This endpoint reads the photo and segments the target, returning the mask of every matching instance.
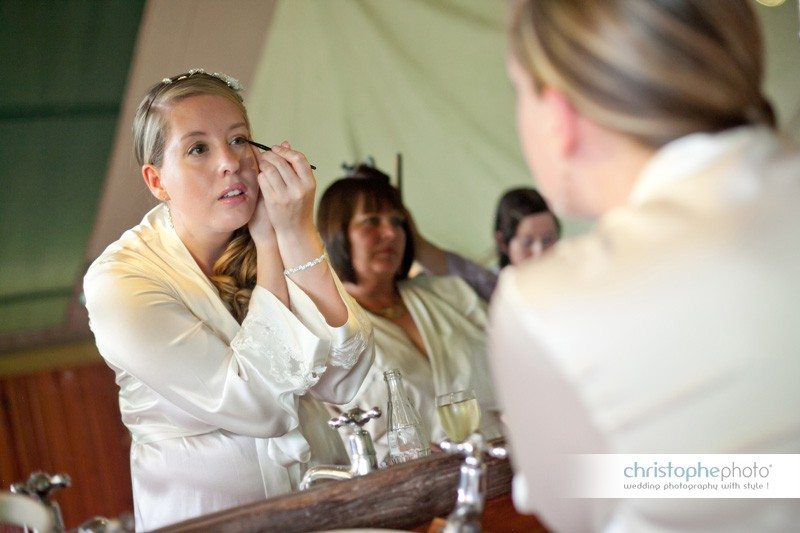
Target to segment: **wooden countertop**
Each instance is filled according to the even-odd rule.
[[[438,524],[434,519],[447,517],[455,504],[460,458],[442,453],[435,453],[428,457],[375,472],[366,476],[346,481],[323,482],[306,491],[286,495],[201,517],[167,527],[161,531],[176,532],[210,531],[233,532],[278,531],[284,533],[318,531],[347,528],[377,528],[402,529],[427,532]],[[484,518],[484,530],[489,533],[518,531],[533,532],[546,531],[534,517],[520,515],[514,511],[509,494],[512,474],[508,461],[488,458],[487,463],[487,502]]]

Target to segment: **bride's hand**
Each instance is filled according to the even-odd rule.
[[[287,141],[271,147],[272,151],[258,151],[257,156],[259,167],[258,181],[263,195],[267,214],[276,233],[295,237],[316,234],[313,218],[313,211],[316,185],[316,181],[306,157],[301,152],[293,150]]]
[[[247,225],[252,239],[257,248],[276,245],[277,241],[275,230],[269,218],[263,192],[259,189],[255,211]]]

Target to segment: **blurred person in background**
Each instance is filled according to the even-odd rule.
[[[528,259],[539,257],[561,238],[561,224],[558,218],[550,209],[546,201],[537,190],[529,187],[521,187],[508,190],[501,196],[496,208],[494,227],[494,238],[498,264],[497,269],[486,268],[452,251],[442,249],[425,238],[413,222],[411,224],[415,250],[415,258],[425,271],[434,275],[456,275],[465,280],[484,300],[488,301],[496,288],[499,270],[510,264],[517,265]]]

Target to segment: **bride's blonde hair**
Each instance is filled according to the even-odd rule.
[[[217,289],[222,299],[226,304],[237,321],[241,322],[246,315],[252,291],[256,283],[256,252],[255,247],[247,227],[243,227],[236,231],[222,254],[214,263],[210,279]]]
[[[159,168],[163,162],[165,143],[169,133],[168,113],[172,105],[188,97],[200,95],[213,95],[222,97],[234,103],[244,118],[248,131],[250,127],[249,119],[240,94],[241,86],[238,81],[223,74],[210,74],[200,70],[193,70],[186,73],[165,79],[151,88],[138,106],[133,122],[134,150],[139,165],[151,164]],[[241,322],[246,315],[250,297],[256,281],[256,252],[247,225],[235,231],[225,250],[213,265],[211,279],[221,298],[236,319]]]

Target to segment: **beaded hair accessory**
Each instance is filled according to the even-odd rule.
[[[391,185],[391,177],[376,166],[374,158],[371,156],[367,156],[366,160],[362,162],[357,161],[351,165],[344,161],[341,166],[345,173],[344,177],[349,178],[377,179]]]
[[[232,77],[226,74],[217,72],[211,73],[207,73],[203,68],[198,68],[196,69],[190,69],[188,72],[171,77],[163,78],[161,83],[167,85],[186,79],[196,74],[205,74],[219,79],[225,83],[232,89],[238,92],[244,90],[243,86],[238,79]]]
[[[357,161],[352,164],[348,164],[347,162],[342,162],[341,167],[345,172],[345,177],[362,177],[360,176],[356,176],[359,167],[369,167],[377,170],[377,168],[374,157],[370,155],[371,156],[367,156],[366,160],[362,162]]]
[[[391,185],[391,177],[376,166],[374,158],[368,155],[364,162],[356,162],[352,164],[345,162],[341,163],[341,168],[346,172],[344,177],[351,178],[358,178],[379,179]],[[398,152],[396,163],[396,183],[395,187],[402,197],[402,155]]]
[[[203,68],[196,68],[175,76],[163,78],[158,86],[157,90],[153,91],[144,114],[144,118],[148,116],[153,103],[164,88],[187,79],[198,74],[202,74],[216,78],[225,83],[228,87],[237,92],[241,92],[244,88],[239,80],[223,73],[216,72],[212,73],[207,73]]]

